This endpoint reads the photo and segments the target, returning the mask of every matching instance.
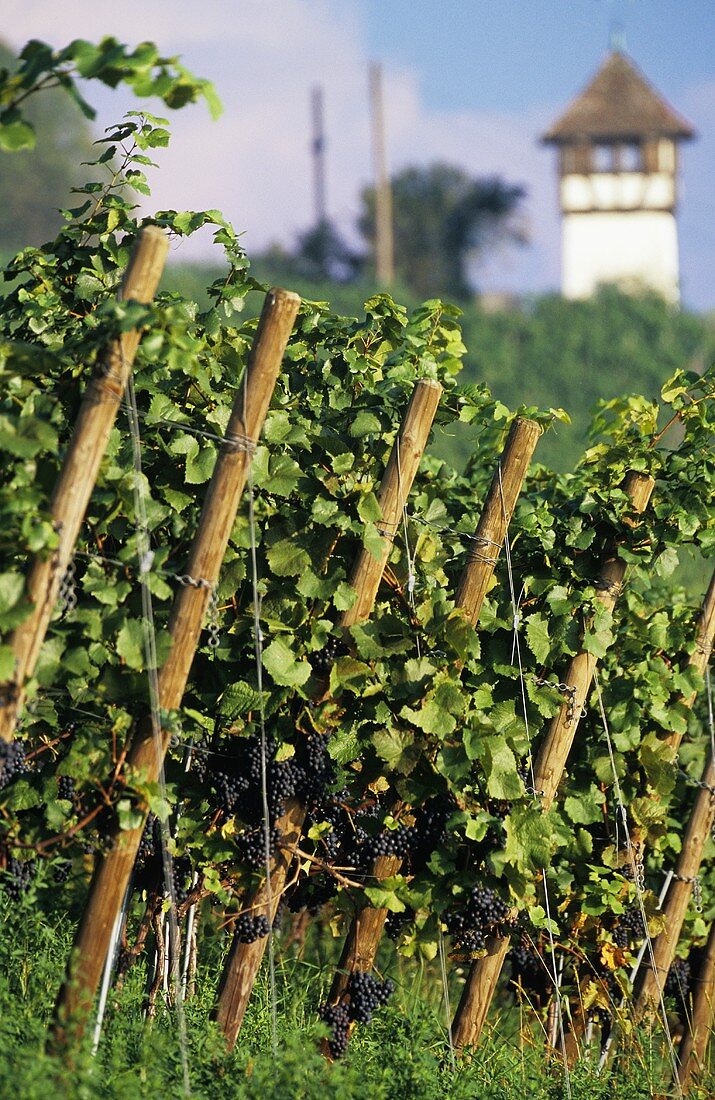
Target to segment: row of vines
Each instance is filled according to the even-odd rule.
[[[645,960],[643,970],[691,1017],[686,971],[703,951],[715,910],[712,843],[705,835],[702,867],[682,873],[683,840],[697,793],[712,801],[712,779],[697,787],[710,750],[705,676],[715,617],[678,579],[684,560],[714,551],[714,374],[682,371],[665,383],[660,404],[630,396],[604,404],[593,419],[588,447],[572,473],[556,474],[539,463],[538,436],[564,429],[561,410],[507,409],[482,386],[458,384],[463,346],[457,310],[436,300],[409,314],[384,294],[370,298],[360,319],[336,317],[324,303],[300,303],[259,439],[238,439],[248,479],[215,585],[186,568],[213,474],[237,447],[231,408],[246,410],[249,354],[264,331],[242,315],[246,298],[260,292],[233,229],[215,212],[138,215],[131,195],[145,192],[150,151],[168,142],[165,120],[137,113],[106,134],[94,171],[55,242],[21,251],[6,267],[0,326],[0,629],[0,700],[8,718],[0,748],[0,880],[9,896],[60,889],[101,904],[102,869],[131,852],[130,885],[122,906],[120,972],[137,963],[149,942],[163,941],[167,909],[178,919],[166,955],[185,960],[184,987],[201,980],[202,941],[223,935],[227,952],[216,1015],[229,1043],[235,1042],[265,947],[280,943],[281,922],[321,920],[349,943],[324,1012],[327,1056],[338,1057],[392,990],[373,970],[383,925],[395,952],[468,972],[451,1039],[459,1051],[477,1044],[495,980],[506,961],[499,1002],[525,997],[543,1019],[565,1065],[635,1020],[631,969],[646,932],[651,946],[669,937],[662,882],[677,867],[687,907],[672,966]],[[77,42],[59,55],[33,43],[17,72],[0,80],[0,142],[6,150],[29,143],[21,101],[54,80],[77,96],[75,76],[120,82],[179,107],[208,90],[147,45],[132,53],[109,39],[97,47]],[[119,409],[68,567],[55,575],[61,536],[50,502],[90,378],[107,377],[107,352],[141,329],[132,375],[136,417]],[[151,301],[126,300],[117,292],[142,230],[148,224],[177,240],[209,225],[226,257],[226,276],[209,288],[209,308],[162,291]],[[157,666],[165,668],[176,648],[175,600],[193,598],[205,625],[178,702],[157,712],[147,654],[147,589]],[[406,411],[426,383],[434,399],[421,427],[447,433],[458,420],[479,426],[478,445],[462,474],[415,445],[408,478]],[[21,684],[14,641],[34,610],[27,581],[31,561],[44,562],[59,598],[35,666]],[[81,933],[58,1009],[57,1043],[67,1045],[91,1004],[109,945],[88,965]],[[152,709],[159,722],[166,776],[136,762]],[[544,746],[561,722],[567,771],[546,769]],[[483,586],[468,612],[464,584],[472,569]],[[514,439],[528,434],[515,477]],[[151,997],[161,989],[160,957]],[[365,604],[365,572],[375,583]],[[633,484],[648,489],[636,504]]]

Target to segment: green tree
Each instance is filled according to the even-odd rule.
[[[59,228],[61,220],[58,210],[70,202],[72,188],[82,182],[84,169],[80,165],[91,158],[93,135],[89,124],[63,90],[58,88],[49,90],[28,103],[26,113],[38,136],[36,148],[15,152],[0,150],[0,253],[6,255],[28,244],[37,245],[53,237]],[[6,45],[0,42],[0,67],[14,72],[18,63],[16,57]]]
[[[464,299],[471,295],[470,267],[488,250],[504,240],[525,244],[526,237],[520,214],[525,191],[521,186],[510,184],[497,177],[475,178],[460,168],[442,163],[437,163],[424,167],[407,167],[392,178],[393,223],[396,270],[399,278],[419,296],[449,295]],[[357,225],[372,255],[375,241],[375,193],[372,187],[362,192],[362,211]]]

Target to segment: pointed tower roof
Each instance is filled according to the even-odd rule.
[[[581,94],[576,97],[566,110],[543,136],[543,142],[558,144],[584,139],[593,140],[634,139],[648,135],[681,139],[691,139],[696,135],[692,126],[666,102],[649,82],[631,59],[621,52],[614,51],[609,53],[598,71]]]

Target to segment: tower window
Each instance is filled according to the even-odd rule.
[[[611,144],[600,143],[593,145],[593,172],[611,172],[615,170],[614,157],[614,148]]]
[[[641,148],[639,144],[634,142],[622,144],[619,148],[619,167],[622,172],[638,172],[642,170],[642,159]]]

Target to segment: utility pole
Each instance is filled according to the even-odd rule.
[[[382,86],[382,67],[378,64],[371,64],[369,78],[372,140],[375,187],[375,258],[377,283],[381,286],[390,286],[394,280],[394,250],[391,185],[387,168]]]
[[[327,218],[326,205],[325,160],[325,147],[323,97],[323,90],[321,86],[314,86],[311,91],[312,136],[311,147],[313,161],[313,170],[315,225],[317,229],[324,224]]]

